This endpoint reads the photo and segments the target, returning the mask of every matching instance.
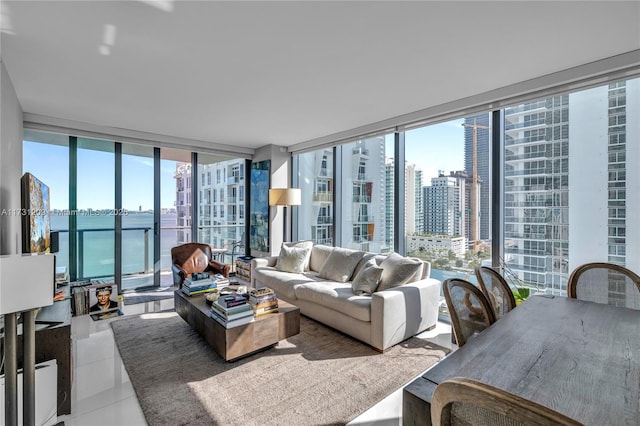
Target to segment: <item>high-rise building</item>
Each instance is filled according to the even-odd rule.
[[[395,169],[394,158],[390,157],[385,159],[385,185],[386,189],[385,222],[385,235],[387,247],[393,247],[394,243],[394,204],[395,178],[394,171]]]
[[[192,241],[191,236],[191,191],[192,185],[191,168],[191,164],[179,162],[176,165],[176,170],[174,174],[176,181],[176,212],[177,242],[180,244]]]
[[[214,247],[222,247],[231,242],[235,242],[240,240],[244,231],[245,219],[245,160],[240,158],[208,164],[199,164],[194,178],[198,179],[198,232],[197,241],[210,244]],[[175,164],[177,227],[186,227],[178,230],[178,243],[191,242],[191,203],[192,181],[191,164],[179,162]]]
[[[486,240],[490,239],[490,220],[491,216],[490,189],[490,171],[489,167],[490,155],[490,114],[485,113],[464,118],[464,163],[465,171],[472,179],[473,167],[473,154],[474,124],[476,127],[476,166],[478,177],[480,191],[479,192],[479,212],[478,216],[479,224],[479,239]]]
[[[406,164],[405,169],[405,187],[406,195],[405,200],[406,228],[405,232],[407,236],[411,235],[424,233],[423,209],[422,196],[423,177],[422,172],[415,164]]]
[[[382,217],[385,213],[386,205],[385,201],[386,195],[385,143],[384,136],[363,139],[342,147],[342,204],[343,208],[342,213],[343,220],[342,227],[342,245],[365,251],[382,252],[386,246],[385,228],[382,223]]]
[[[640,80],[634,79],[520,105],[505,110],[505,174],[504,251],[507,265],[523,280],[548,291],[564,294],[569,273],[580,264],[591,261],[607,261],[621,264],[636,270],[640,267],[640,229],[637,221],[630,220],[626,212],[640,212],[639,177],[636,170],[640,160]],[[604,174],[592,170],[608,170]]]
[[[440,172],[440,175],[431,179],[431,185],[424,188],[425,232],[429,234],[436,234],[454,236],[464,236],[468,238],[466,234],[466,213],[468,202],[467,191],[468,193],[467,182],[468,176],[463,172],[453,172],[448,176]]]
[[[312,239],[316,244],[333,245],[334,237],[334,213],[333,206],[334,176],[333,169],[334,159],[333,148],[327,148],[303,154],[298,156],[298,169],[304,174],[304,178],[299,180],[299,186],[302,198],[301,214],[298,215],[298,231],[308,233],[301,235],[302,239]]]

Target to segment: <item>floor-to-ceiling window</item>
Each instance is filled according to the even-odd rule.
[[[412,129],[405,132],[405,148],[407,161],[405,165],[406,193],[406,218],[405,222],[406,250],[409,255],[430,261],[432,266],[432,277],[442,280],[457,277],[475,282],[474,268],[484,261],[490,259],[491,245],[489,229],[482,227],[481,218],[489,215],[489,182],[484,177],[489,175],[489,138],[488,113]],[[482,203],[483,198],[488,202]]]
[[[69,265],[69,137],[62,135],[26,130],[24,134],[23,151],[23,173],[29,172],[49,187],[51,231],[58,232],[59,244],[59,250],[56,254],[57,267],[68,269]]]
[[[197,241],[209,244],[215,249],[225,249],[224,253],[220,255],[220,259],[232,263],[237,255],[244,254],[245,226],[245,213],[248,202],[246,195],[246,160],[242,158],[231,159],[217,155],[207,154],[198,154],[198,161],[196,174],[198,190],[198,230]]]
[[[334,237],[334,172],[334,152],[333,148],[326,148],[298,155],[296,159],[297,163],[297,176],[298,186],[301,190],[302,201],[298,209],[298,224],[297,231],[299,240],[313,240],[315,244],[333,245]]]
[[[392,138],[387,138],[383,135],[340,145],[338,152],[341,156],[340,182],[341,186],[341,204],[340,215],[342,224],[340,238],[340,246],[366,251],[377,252],[386,252],[390,251],[388,232],[386,225],[389,193],[386,181],[387,176],[385,166],[385,161],[389,151],[393,152]]]
[[[59,232],[59,251],[56,255],[57,267],[67,267],[71,280],[79,280],[102,277],[120,281],[121,289],[125,289],[172,284],[170,249],[182,242],[191,241],[190,213],[191,199],[190,151],[163,149],[161,161],[159,148],[36,131],[27,129],[24,134],[23,151],[23,171],[32,173],[50,187],[51,201],[51,229]]]
[[[115,149],[114,142],[102,140],[83,138],[77,138],[77,153],[76,206],[71,206],[72,210],[78,213],[74,215],[77,222],[77,240],[76,244],[77,262],[77,278],[115,276],[115,214],[120,212],[115,212]]]
[[[504,110],[504,238],[503,247],[505,264],[522,283],[537,290],[564,296],[570,272],[579,265],[591,261],[617,262],[636,271],[640,271],[640,175],[637,170],[640,163],[640,80],[633,79],[514,105]]]
[[[191,153],[187,151],[168,149],[162,149],[160,162],[161,212],[160,230],[161,246],[161,270],[171,270],[171,258],[170,251],[172,247],[192,241],[191,216],[192,181]]]
[[[122,220],[122,288],[139,287],[145,285],[150,286],[154,285],[154,190],[154,147],[126,144],[122,148],[122,207],[118,212]]]

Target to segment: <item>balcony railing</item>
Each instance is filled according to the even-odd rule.
[[[113,277],[115,273],[114,267],[115,233],[115,228],[87,228],[77,230],[77,263],[76,280],[102,277]],[[149,277],[154,274],[153,259],[153,227],[149,226],[144,227],[122,227],[122,263],[123,289],[135,288],[142,282],[149,286]],[[166,274],[171,272],[171,248],[184,243],[192,241],[191,227],[183,226],[161,226],[160,231],[160,271]],[[210,244],[215,248],[221,248],[223,243],[213,245],[213,241],[239,241],[244,234],[245,228],[244,224],[229,226],[215,225],[198,227],[198,238],[192,238],[194,240]],[[69,266],[69,229],[59,229],[59,251],[56,255],[57,266]],[[222,257],[225,262],[231,263],[231,253],[225,253]],[[238,250],[234,256],[245,253]]]
[[[324,239],[314,239],[314,243],[316,244],[332,246],[333,244],[333,239],[331,238],[328,238]]]
[[[332,224],[333,222],[333,217],[329,216],[318,216],[317,219],[316,223],[319,224]]]
[[[320,202],[332,202],[333,200],[333,193],[331,192],[314,192],[313,195],[313,201]]]
[[[371,196],[363,195],[353,195],[352,201],[356,203],[371,203]]]

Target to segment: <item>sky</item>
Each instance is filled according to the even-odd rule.
[[[438,176],[438,170],[444,170],[447,175],[451,171],[464,170],[464,128],[461,124],[465,121],[460,119],[407,131],[405,135],[405,158],[408,163],[416,164],[423,172],[423,185],[430,185],[430,178]]]
[[[436,177],[439,169],[447,172],[464,169],[464,129],[462,125],[463,120],[454,120],[447,122],[407,131],[405,135],[407,162],[415,164],[423,171],[423,180],[425,185],[429,185],[431,177]],[[113,209],[115,188],[113,180],[114,172],[113,152],[79,149],[78,158],[78,209]],[[51,209],[68,209],[68,147],[26,141],[23,146],[23,172],[29,172],[50,187]],[[123,154],[123,208],[133,211],[141,210],[149,210],[153,208],[153,158]],[[161,160],[161,208],[174,207],[175,191],[175,161]],[[387,141],[388,152],[392,152],[393,144],[393,135]]]
[[[108,209],[114,206],[115,185],[113,181],[114,171],[114,153],[108,152],[79,149],[78,160],[78,198],[77,203],[79,209]],[[50,187],[51,209],[67,209],[69,204],[68,195],[68,147],[30,142],[25,142],[23,146],[23,172],[29,172]],[[123,208],[137,211],[140,207],[144,210],[153,209],[153,162],[151,158],[128,155],[123,155]],[[161,207],[174,207],[175,193],[175,161],[161,160]]]

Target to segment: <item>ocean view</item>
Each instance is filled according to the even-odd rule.
[[[114,230],[115,216],[103,215],[77,215],[79,256],[82,260],[82,277],[112,276],[114,272]],[[140,273],[145,272],[145,242],[147,245],[147,271],[153,269],[153,214],[133,212],[122,216],[123,225],[122,240],[122,271],[123,275]],[[161,214],[161,253],[160,266],[161,270],[169,270],[171,266],[170,249],[177,244],[176,213],[170,214]],[[51,213],[51,231],[62,231],[59,235],[59,245],[60,249],[56,256],[58,266],[69,265],[69,215]]]

